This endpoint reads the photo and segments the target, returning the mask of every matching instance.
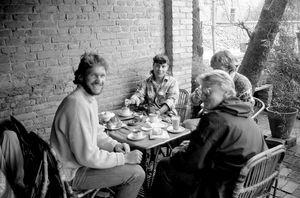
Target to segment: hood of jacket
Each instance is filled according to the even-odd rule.
[[[213,111],[218,111],[225,112],[231,114],[235,116],[242,117],[250,117],[252,114],[252,104],[249,102],[244,102],[237,98],[238,97],[233,97],[231,98],[225,99],[221,104],[216,107]]]

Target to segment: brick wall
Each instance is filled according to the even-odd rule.
[[[166,1],[165,11],[166,33],[166,51],[169,57],[171,57],[171,64],[173,68],[173,75],[178,79],[179,87],[191,91],[192,64],[192,60],[193,50],[192,46],[193,34],[192,27],[193,29],[192,12],[192,0],[173,0],[171,1]]]
[[[152,66],[152,58],[155,54],[164,52],[164,29],[163,0],[154,1],[136,0],[25,0],[3,0],[0,7],[0,92],[0,119],[5,118],[11,114],[15,115],[25,124],[28,129],[34,130],[46,140],[48,137],[53,117],[58,105],[67,94],[74,89],[73,81],[73,70],[78,66],[80,55],[87,51],[94,51],[105,57],[110,64],[110,70],[103,94],[97,98],[99,103],[99,110],[118,108],[124,99],[129,96],[136,87],[136,83],[147,76]]]
[[[130,96],[135,89],[138,82],[147,77],[152,66],[152,57],[156,54],[165,52],[165,33],[164,10],[164,0],[31,0],[1,0],[0,9],[0,120],[12,114],[21,120],[29,130],[35,131],[46,140],[48,139],[53,117],[58,105],[64,97],[74,89],[73,78],[73,71],[78,66],[80,55],[87,51],[97,52],[107,59],[110,64],[110,70],[105,88],[102,95],[97,98],[99,105],[99,111],[119,108],[126,97]],[[174,75],[179,80],[181,88],[190,88],[190,79],[192,35],[192,0],[175,0],[173,6],[173,35],[174,47],[170,55],[174,65]]]

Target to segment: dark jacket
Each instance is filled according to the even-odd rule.
[[[194,183],[195,178],[201,184],[197,184],[200,188],[199,192],[202,194],[197,197],[212,197],[216,198],[221,197],[231,197],[233,185],[240,170],[248,160],[255,155],[267,149],[262,133],[257,125],[251,117],[251,103],[242,102],[236,98],[232,98],[226,100],[213,110],[203,114],[196,130],[191,133],[191,138],[189,146],[185,151],[177,153],[171,158],[171,162],[179,171],[183,171],[192,176],[189,182]]]

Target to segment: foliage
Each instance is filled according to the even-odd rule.
[[[271,105],[276,106],[282,110],[284,107],[291,106],[300,109],[300,62],[297,56],[294,51],[294,45],[295,41],[293,37],[289,37],[285,35],[281,31],[281,34],[278,40],[278,43],[274,45],[268,57],[266,64],[267,82],[273,84],[273,94],[272,98]]]

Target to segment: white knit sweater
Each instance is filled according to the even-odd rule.
[[[50,143],[56,153],[58,159],[62,165],[62,169],[68,181],[73,179],[78,168],[82,166],[93,168],[105,169],[125,164],[124,154],[112,152],[114,147],[118,142],[114,140],[105,133],[103,127],[99,125],[98,114],[98,106],[95,97],[90,95],[79,85],[76,90],[66,97],[59,106],[54,119],[51,131]]]

